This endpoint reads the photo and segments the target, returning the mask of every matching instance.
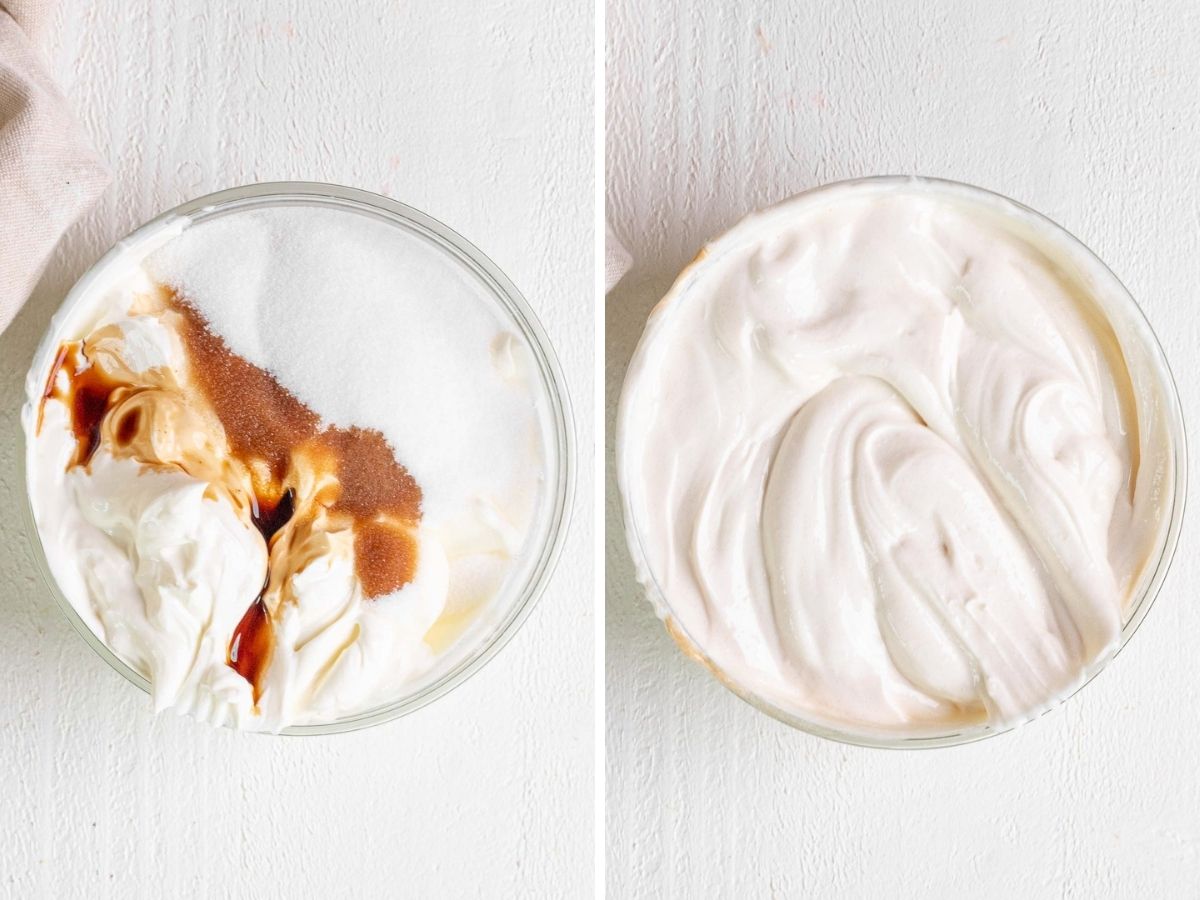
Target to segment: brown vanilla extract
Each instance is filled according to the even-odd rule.
[[[371,600],[394,592],[413,580],[418,558],[417,530],[421,515],[422,491],[380,432],[371,429],[324,426],[317,415],[265,371],[232,352],[222,338],[214,333],[197,309],[174,292],[162,290],[163,316],[174,316],[187,358],[191,385],[179,388],[182,404],[202,404],[211,409],[222,428],[229,455],[249,476],[243,484],[225,485],[262,536],[268,550],[268,572],[262,591],[250,603],[229,641],[227,663],[251,684],[256,706],[274,647],[274,616],[291,595],[282,584],[305,563],[288,557],[302,552],[303,538],[314,530],[352,531],[355,571],[365,597]],[[177,458],[162,459],[153,441],[142,440],[142,431],[152,427],[137,400],[140,392],[164,387],[140,383],[138,374],[110,372],[89,356],[86,341],[63,342],[44,389],[39,425],[47,399],[59,399],[68,409],[76,447],[67,468],[87,467],[108,432],[114,452],[155,468],[176,468],[200,478],[184,452]]]

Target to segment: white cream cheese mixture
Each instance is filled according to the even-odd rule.
[[[1128,301],[1112,274],[1046,220],[993,195],[937,181],[881,180],[833,186],[751,216],[706,249],[652,314],[626,377],[618,423],[618,466],[630,542],[642,581],[685,648],[704,657],[722,679],[805,721],[878,736],[932,733],[977,724],[1005,725],[1031,716],[1080,684],[1094,663],[1114,651],[1131,606],[1163,546],[1174,474],[1163,393],[1147,346],[1124,325]]]

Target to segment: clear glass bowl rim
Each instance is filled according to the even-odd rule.
[[[549,402],[557,470],[548,474],[547,488],[553,492],[546,539],[525,583],[515,590],[511,607],[490,633],[455,666],[419,690],[392,703],[326,723],[289,726],[278,733],[290,736],[319,736],[360,730],[405,716],[447,694],[481,669],[518,631],[546,589],[559,558],[567,534],[574,498],[576,468],[574,419],[566,383],[557,355],[537,316],[516,286],[480,249],[440,221],[411,206],[365,190],[324,182],[286,181],[247,184],[207,194],[164,211],[114,243],[72,286],[57,308],[65,309],[90,288],[93,281],[128,247],[139,242],[173,219],[186,218],[196,221],[238,205],[315,201],[343,207],[356,207],[410,229],[440,247],[487,287],[495,300],[528,341]],[[22,428],[19,448],[24,495],[24,512],[37,566],[48,589],[74,629],[97,654],[134,686],[149,694],[149,682],[113,652],[81,618],[59,586],[48,565],[29,496],[26,467],[27,439]],[[48,339],[54,328],[53,318],[42,339]]]
[[[760,711],[797,730],[838,743],[877,749],[934,749],[971,743],[1009,732],[1060,707],[1101,673],[1128,643],[1151,608],[1170,569],[1179,538],[1186,503],[1188,466],[1186,431],[1176,382],[1157,336],[1145,314],[1128,289],[1104,261],[1073,234],[1047,216],[998,192],[951,179],[914,175],[873,175],[820,184],[774,203],[769,208],[837,190],[869,185],[928,185],[934,188],[976,195],[980,199],[1009,205],[1059,236],[1111,278],[1119,300],[1143,331],[1134,337],[1144,342],[1165,391],[1165,417],[1172,446],[1175,472],[1167,530],[1160,553],[1141,590],[1122,629],[1120,640],[1111,652],[1093,662],[1078,685],[1025,719],[1000,727],[982,724],[930,735],[878,735],[835,727],[800,717],[738,685],[699,646],[675,617],[667,619],[668,632],[685,655],[702,665],[730,692]],[[671,608],[647,561],[625,486],[618,477],[626,542],[639,572],[645,572],[649,579],[640,585],[657,611]],[[679,273],[660,304],[678,299],[684,276],[706,256],[702,253]],[[618,413],[615,441],[619,474],[622,414]],[[1125,336],[1129,329],[1110,321],[1116,331]],[[720,234],[737,228],[741,219]],[[622,403],[627,386],[622,384]]]

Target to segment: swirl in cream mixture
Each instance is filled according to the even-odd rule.
[[[1114,650],[1134,598],[1164,540],[1174,463],[1166,433],[1165,406],[1147,346],[1114,330],[1124,298],[1115,278],[1058,231],[1013,204],[950,184],[884,181],[832,187],[751,217],[706,250],[652,315],[626,378],[617,449],[627,525],[643,582],[658,584],[666,616],[687,649],[699,651],[726,681],[808,721],[875,733],[918,733],[980,723],[1005,724],[1032,715],[1080,683],[1094,662]]]

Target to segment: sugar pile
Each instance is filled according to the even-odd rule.
[[[186,228],[179,237],[153,252],[143,263],[150,276],[189,299],[234,352],[267,371],[328,424],[380,430],[424,491],[423,518],[430,526],[463,513],[474,498],[489,497],[502,506],[541,467],[540,386],[535,386],[528,348],[492,308],[486,290],[439,248],[383,222],[352,212],[308,206],[239,211]]]

